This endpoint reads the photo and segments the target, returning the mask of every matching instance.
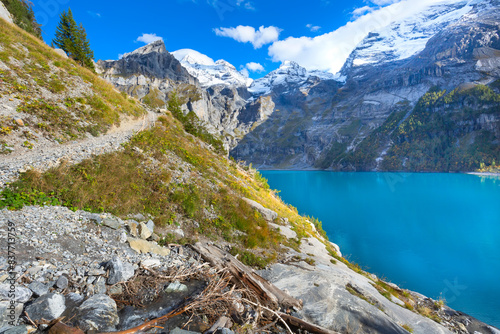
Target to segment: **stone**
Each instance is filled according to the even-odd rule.
[[[166,248],[162,247],[157,244],[153,242],[149,242],[145,240],[133,238],[128,238],[127,241],[128,241],[131,248],[137,252],[142,254],[151,253],[166,256],[170,254],[170,250]]]
[[[6,8],[2,2],[0,0],[0,17],[7,21],[8,22],[12,24],[13,24],[13,20],[12,16],[8,10]]]
[[[23,120],[20,118],[15,118],[14,120],[17,125],[21,127],[25,127],[23,126],[25,125]]]
[[[66,309],[64,313],[63,312],[63,316],[70,316],[66,318],[68,318],[72,316],[76,308],[77,308],[83,303],[84,299],[85,298],[81,295],[76,293],[70,293],[65,296],[65,301]]]
[[[125,232],[122,232],[119,237],[119,242],[122,243],[126,243],[127,239],[127,236]]]
[[[24,287],[16,286],[15,287],[14,292],[15,296],[13,300],[16,302],[21,303],[25,303],[30,300],[30,299],[32,295],[32,291],[29,289]],[[10,284],[0,284],[0,300],[4,301],[3,300],[9,301],[12,299],[9,297],[10,291]]]
[[[60,289],[66,289],[68,286],[68,278],[66,276],[62,275],[57,279],[56,284],[56,286]]]
[[[155,226],[154,222],[152,220],[148,220],[146,224],[146,225],[148,228],[149,229],[153,232],[154,232]]]
[[[38,297],[46,294],[47,293],[48,293],[50,287],[43,283],[38,281],[34,281],[28,285],[28,287],[33,293],[35,297]]]
[[[2,333],[5,334],[28,334],[28,326],[24,325],[19,326],[13,327],[9,329]]]
[[[122,222],[119,218],[113,217],[111,218],[106,218],[102,220],[102,224],[105,226],[115,230],[119,229],[123,224]]]
[[[127,281],[134,276],[135,271],[132,265],[126,262],[122,262],[121,259],[115,256],[112,260],[107,263],[107,269],[109,270],[109,274],[107,284],[112,285],[122,282],[126,282]]]
[[[249,204],[249,205],[260,213],[264,219],[271,222],[278,218],[278,214],[276,212],[266,208],[259,203],[257,203],[257,202],[247,198],[243,198],[243,200]]]
[[[21,314],[23,310],[24,305],[21,303],[14,303],[12,305],[10,301],[0,301],[0,328],[8,327],[12,327],[12,324],[16,325]]]
[[[142,260],[140,264],[141,264],[142,267],[147,268],[153,268],[161,266],[161,261],[157,259],[145,259],[147,260]]]
[[[182,284],[178,281],[176,281],[171,283],[170,283],[166,289],[165,290],[166,293],[177,292],[186,292],[188,289],[186,285]]]
[[[134,237],[138,237],[138,223],[132,220],[128,220],[130,221],[127,221],[127,227],[130,234],[131,235]]]
[[[67,60],[68,57],[66,53],[63,49],[57,48],[53,50],[55,51],[55,52],[64,58],[66,58]]]
[[[49,321],[56,319],[62,315],[66,308],[65,303],[65,298],[63,295],[56,293],[49,293],[43,295],[35,300],[33,303],[26,307],[26,311],[30,318],[35,322],[44,320]]]
[[[149,228],[145,223],[141,222],[138,227],[138,231],[139,235],[140,238],[145,240],[149,238],[152,235],[153,231],[149,229]]]
[[[86,332],[91,330],[100,331],[112,331],[116,330],[116,326],[119,322],[117,311],[117,307],[115,301],[108,296],[103,294],[97,294],[84,301],[75,311],[75,323],[77,327]]]

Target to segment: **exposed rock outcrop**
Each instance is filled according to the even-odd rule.
[[[0,17],[8,22],[14,24],[13,19],[10,13],[1,1],[0,3]]]

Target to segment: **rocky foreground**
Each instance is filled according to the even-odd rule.
[[[257,273],[270,282],[292,300],[298,300],[302,306],[287,309],[266,307],[250,289],[237,283],[245,281],[246,274],[231,280],[231,275],[215,265],[205,254],[196,252],[211,245],[205,243],[193,247],[170,244],[158,245],[153,222],[147,217],[137,215],[125,220],[106,214],[94,214],[82,211],[73,212],[63,207],[26,207],[19,211],[0,210],[1,249],[13,246],[13,253],[0,256],[0,333],[30,333],[34,332],[67,333],[95,332],[152,333],[190,333],[186,330],[208,333],[232,333],[231,327],[238,332],[245,333],[245,325],[258,323],[272,332],[296,331],[300,328],[282,324],[279,319],[288,316],[303,320],[305,324],[314,324],[318,333],[498,333],[497,330],[416,293],[406,292],[414,308],[432,305],[439,323],[409,310],[405,302],[392,295],[385,297],[377,289],[378,279],[373,275],[355,272],[342,262],[334,260],[320,240],[311,236],[302,240],[299,250],[289,249],[283,261]],[[270,223],[288,238],[296,237],[295,232],[272,211],[253,202],[254,207],[275,223]],[[157,322],[152,328],[142,327],[147,321],[167,316],[166,320]],[[223,265],[237,260],[221,250]],[[171,226],[171,234],[183,234],[182,227]],[[179,315],[170,317],[172,310]]]

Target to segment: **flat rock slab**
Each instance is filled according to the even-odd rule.
[[[259,203],[253,200],[247,198],[243,198],[243,200],[249,204],[250,206],[256,210],[261,213],[262,217],[268,221],[272,222],[273,221],[277,218],[278,218],[278,214],[274,211],[267,208],[266,208]]]
[[[308,321],[326,328],[342,333],[347,332],[355,334],[387,334],[391,333],[398,334],[409,333],[400,326],[407,323],[412,327],[415,334],[452,334],[449,330],[427,318],[414,313],[388,300],[373,287],[374,282],[342,265],[320,263],[311,270],[291,265],[275,264],[268,270],[259,271],[260,275],[267,279],[281,289],[286,289],[292,297],[303,299],[303,308],[298,314]],[[345,289],[346,283],[354,286],[366,296],[377,303],[381,309],[350,293]]]
[[[151,242],[141,239],[131,238],[126,239],[129,243],[130,247],[136,251],[136,252],[144,254],[149,253],[151,253],[166,256],[170,254],[170,250],[166,248],[160,246],[156,243],[155,242]]]
[[[292,239],[297,237],[297,236],[296,232],[292,230],[289,226],[285,226],[279,225],[272,223],[268,223],[270,224],[268,225],[277,230],[279,230],[279,233],[286,237],[288,239]]]

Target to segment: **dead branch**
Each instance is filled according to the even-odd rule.
[[[252,290],[256,293],[261,303],[274,309],[281,307],[285,309],[293,308],[302,309],[302,301],[295,299],[266,280],[264,279],[242,263],[233,256],[212,245],[197,243],[192,246],[203,258],[217,268],[222,269],[226,268],[234,277],[233,282],[236,284]]]

